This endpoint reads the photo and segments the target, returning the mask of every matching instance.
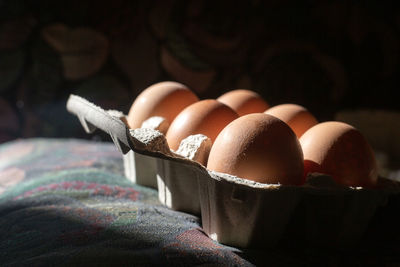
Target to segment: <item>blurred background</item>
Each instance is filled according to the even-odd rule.
[[[71,93],[85,97],[106,109],[116,109],[127,113],[135,97],[148,86],[159,81],[174,80],[186,84],[201,98],[214,98],[229,90],[240,88],[250,89],[260,93],[269,104],[296,103],[305,106],[321,121],[336,119],[350,122],[365,134],[376,151],[381,163],[386,166],[393,166],[400,160],[400,107],[396,92],[400,84],[400,1],[183,1],[177,0],[155,1],[132,1],[126,0],[98,1],[90,0],[70,1],[0,0],[0,144],[18,138],[40,137],[67,138],[75,137],[109,141],[108,137],[98,133],[89,136],[84,132],[77,119],[65,110],[66,100]]]

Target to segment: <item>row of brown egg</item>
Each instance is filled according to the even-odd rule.
[[[260,95],[250,90],[232,90],[215,99],[200,100],[191,90],[184,85],[176,82],[161,82],[148,87],[136,98],[129,112],[127,120],[130,128],[139,128],[146,119],[155,116],[163,117],[168,124],[163,130],[170,148],[176,152],[182,140],[191,135],[202,134],[210,138],[213,144],[208,159],[201,163],[210,170],[220,172],[263,183],[290,185],[300,185],[304,183],[308,173],[316,172],[330,175],[337,183],[349,186],[374,187],[377,182],[377,170],[375,158],[371,148],[360,132],[350,125],[341,122],[333,121],[319,123],[313,115],[304,107],[294,104],[284,104],[271,107]]]

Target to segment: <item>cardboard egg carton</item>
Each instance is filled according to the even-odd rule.
[[[380,184],[389,183],[378,190],[337,185],[328,175],[312,174],[303,186],[287,186],[276,184],[264,184],[222,173],[210,171],[194,160],[202,157],[208,152],[207,137],[195,136],[187,139],[185,144],[181,144],[182,150],[176,153],[170,150],[164,135],[159,131],[147,128],[131,129],[127,127],[123,113],[116,111],[106,111],[78,96],[72,94],[67,103],[67,109],[78,117],[84,129],[89,133],[98,128],[108,133],[116,146],[124,155],[125,171],[127,178],[138,184],[157,188],[161,203],[172,209],[201,216],[203,230],[214,240],[228,245],[240,247],[272,247],[289,235],[295,236],[299,241],[314,245],[342,246],[350,246],[359,241],[367,229],[370,221],[379,208],[385,206],[393,195],[398,195],[400,191],[398,184],[380,178]]]

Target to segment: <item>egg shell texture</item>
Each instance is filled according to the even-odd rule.
[[[198,97],[188,88],[184,85],[176,82],[166,81],[168,82],[161,82],[153,85],[147,88],[141,93],[137,97],[131,107],[127,118],[128,124],[131,129],[140,128],[143,122],[149,118],[155,116],[159,116],[165,118],[170,124],[178,114],[186,107],[198,101]]]
[[[166,136],[170,149],[177,150],[182,140],[191,135],[198,134],[202,134],[210,138],[213,143],[219,133],[225,126],[238,117],[237,113],[227,106],[213,99],[207,99],[195,103],[185,108],[175,119],[171,124],[167,132]]]
[[[238,90],[233,90],[226,93],[220,96],[217,100],[227,105],[237,112],[239,116],[247,115],[251,113],[260,113],[264,111],[269,108],[268,104],[260,95],[253,91],[244,89],[236,89]]]
[[[336,182],[343,185],[352,186],[373,187],[377,182],[377,167],[375,158],[372,149],[362,134],[355,128],[343,122],[330,121],[317,124],[304,133],[300,140],[304,155],[305,174],[316,172],[331,175]]]
[[[295,104],[283,104],[272,107],[265,111],[266,114],[272,115],[280,119],[289,125],[295,133],[298,138],[300,138],[304,132],[310,128],[318,123],[317,119],[305,108],[299,105]]]
[[[298,139],[288,125],[275,117],[264,113],[255,113],[240,117],[228,125],[218,136],[211,149],[207,165],[209,170],[225,173],[262,183],[293,185],[299,185],[304,182],[303,173],[303,154]]]

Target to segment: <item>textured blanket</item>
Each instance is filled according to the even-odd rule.
[[[245,250],[226,246],[213,241],[202,231],[200,219],[195,216],[167,209],[159,203],[156,190],[136,185],[124,178],[122,156],[111,143],[102,143],[77,140],[49,139],[31,139],[14,141],[0,146],[0,266],[7,266],[145,266],[248,266],[257,265],[262,266],[270,264],[274,266],[321,265],[337,266],[344,264],[358,265],[388,263],[399,264],[399,248],[380,246],[372,252],[364,247],[353,251],[298,247],[263,250]]]

